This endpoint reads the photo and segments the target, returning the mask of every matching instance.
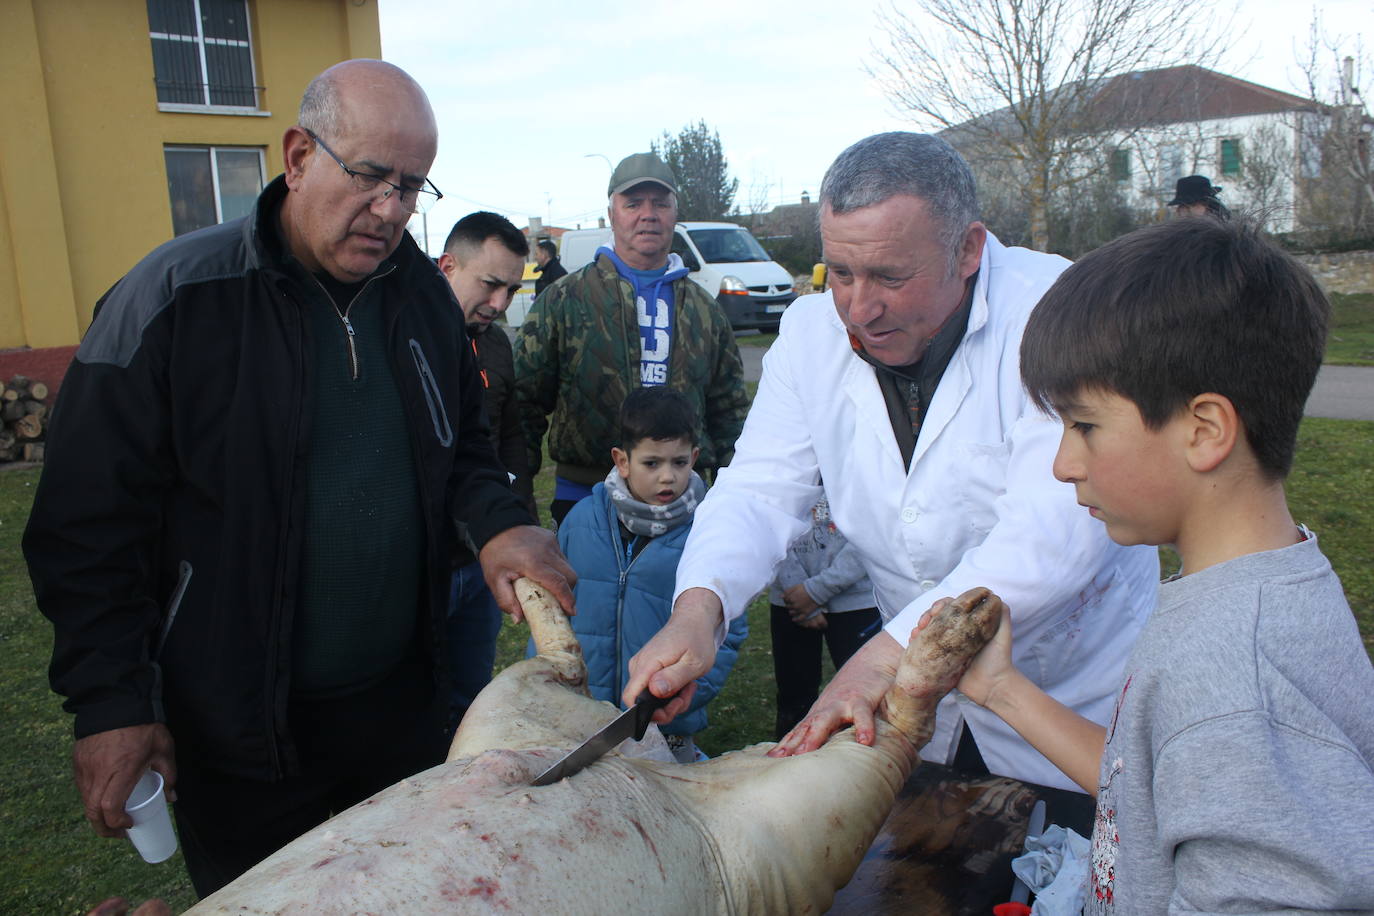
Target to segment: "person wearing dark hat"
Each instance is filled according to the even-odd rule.
[[[1175,216],[1214,216],[1221,219],[1228,219],[1230,215],[1228,210],[1216,196],[1223,189],[1218,186],[1213,186],[1209,178],[1201,175],[1192,175],[1177,180],[1174,198],[1168,202],[1167,206],[1174,208]]]
[[[615,445],[618,406],[637,387],[665,385],[685,394],[702,423],[697,469],[703,476],[728,463],[748,409],[741,359],[729,321],[711,296],[690,279],[679,255],[670,252],[677,216],[676,176],[658,156],[650,152],[629,155],[615,168],[608,187],[611,245],[599,247],[592,262],[544,291],[534,303],[518,335],[515,348],[516,388],[527,438],[531,472],[537,472],[542,461],[541,440],[548,431],[548,454],[557,466],[551,514],[559,524],[570,509],[612,470],[610,450]]]

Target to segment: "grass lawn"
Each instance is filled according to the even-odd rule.
[[[1348,365],[1374,366],[1374,293],[1358,294],[1332,294],[1333,319],[1328,342],[1326,363]]]
[[[51,646],[51,629],[36,610],[19,549],[19,539],[38,477],[36,468],[0,471],[0,715],[0,861],[6,863],[5,881],[0,882],[0,914],[81,914],[105,897],[119,895],[138,902],[158,895],[179,911],[195,901],[179,854],[158,867],[144,864],[127,842],[99,840],[86,824],[70,775],[71,722],[47,687],[46,668]],[[1342,578],[1368,650],[1374,655],[1374,524],[1374,474],[1368,457],[1374,453],[1374,422],[1307,419],[1301,430],[1297,466],[1288,486],[1295,516],[1320,534],[1322,547]],[[751,633],[724,691],[711,706],[711,726],[698,737],[702,748],[712,754],[771,738],[774,716],[771,657],[766,606],[760,599],[749,608]],[[527,630],[508,624],[501,632],[498,667],[522,656]],[[536,487],[543,512],[550,498],[551,475],[546,469]]]

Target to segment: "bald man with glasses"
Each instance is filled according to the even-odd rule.
[[[527,574],[571,606],[572,571],[510,485],[490,442],[478,369],[446,281],[404,230],[410,216],[441,196],[427,176],[438,147],[434,115],[422,89],[406,73],[384,62],[356,60],[331,67],[312,82],[283,141],[284,174],[268,185],[247,217],[176,238],[146,257],[104,296],[62,388],[24,547],[40,609],[55,625],[51,683],[75,718],[74,771],[88,818],[101,836],[118,836],[130,823],[122,804],[145,769],[161,772],[172,796],[187,868],[199,895],[210,894],[301,833],[380,789],[443,760],[445,723],[443,628],[456,523],[464,524],[498,604],[517,613],[512,581]]]

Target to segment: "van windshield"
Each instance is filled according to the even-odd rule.
[[[768,253],[748,231],[742,227],[687,230],[688,234],[706,262],[711,263],[730,263],[764,261],[770,260]]]

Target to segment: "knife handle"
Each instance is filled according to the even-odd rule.
[[[662,698],[656,697],[646,688],[637,698],[635,704],[636,716],[634,737],[636,741],[642,740],[651,721],[653,713],[664,706],[673,699],[673,696]]]

